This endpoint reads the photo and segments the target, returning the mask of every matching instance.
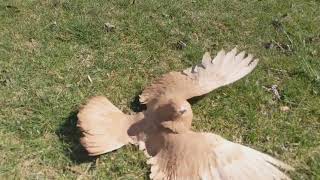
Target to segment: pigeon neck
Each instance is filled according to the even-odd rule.
[[[181,117],[166,121],[163,121],[159,124],[165,128],[169,129],[175,133],[184,133],[190,131],[191,127],[192,119],[192,113],[191,111],[190,115],[186,116],[182,118]]]

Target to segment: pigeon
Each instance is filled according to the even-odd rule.
[[[132,115],[125,114],[116,107],[104,96],[93,96],[79,109],[77,125],[82,133],[80,142],[87,151],[90,156],[97,156],[117,149],[128,144],[138,145],[148,158],[147,163],[151,166],[150,179],[157,180],[232,180],[236,179],[245,180],[255,179],[272,180],[290,179],[286,172],[295,169],[289,165],[266,154],[240,144],[229,141],[218,135],[207,132],[196,132],[192,130],[192,123],[193,115],[191,106],[187,100],[191,98],[204,95],[220,87],[231,84],[249,74],[257,65],[259,59],[254,59],[253,55],[242,52],[238,53],[236,48],[228,52],[222,50],[212,59],[208,52],[204,53],[201,63],[197,65],[178,72],[170,72],[157,79],[142,92],[139,101],[147,106],[146,110]]]

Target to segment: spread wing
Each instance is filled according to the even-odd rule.
[[[259,61],[256,59],[254,60],[252,55],[245,56],[246,53],[244,51],[237,54],[236,47],[231,51],[226,53],[224,50],[221,50],[214,59],[211,59],[210,55],[207,51],[204,55],[201,63],[193,67],[186,69],[181,72],[171,72],[164,75],[144,90],[140,97],[140,102],[146,104],[158,99],[158,98],[162,96],[173,97],[180,97],[184,99],[187,99],[205,94],[215,89],[225,85],[230,84],[240,79],[251,72],[255,67]]]
[[[179,134],[170,134],[166,135],[162,146],[158,153],[148,160],[148,163],[151,164],[151,171],[150,178],[156,180],[192,180],[196,179],[215,180],[247,180],[251,179],[276,180],[291,179],[276,167],[279,167],[286,170],[292,170],[294,169],[278,160],[275,159],[270,156],[252,149],[248,147],[228,141],[217,135],[209,133],[199,133],[189,132],[191,133]]]

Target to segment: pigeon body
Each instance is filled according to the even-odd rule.
[[[148,163],[151,167],[150,178],[156,180],[190,180],[203,179],[207,180],[260,179],[266,180],[289,179],[279,168],[286,170],[293,170],[290,166],[270,156],[239,144],[231,142],[215,134],[192,131],[191,127],[193,115],[191,107],[187,100],[193,97],[203,95],[219,87],[233,83],[251,72],[257,64],[258,60],[254,60],[252,55],[245,56],[245,52],[237,53],[236,48],[227,53],[220,51],[215,58],[211,59],[209,53],[205,53],[200,64],[180,72],[171,72],[162,76],[145,89],[140,96],[140,102],[147,105],[146,111],[131,115],[126,115],[118,109],[106,98],[101,96],[91,98],[80,110],[78,116],[78,126],[82,132],[81,143],[86,149],[90,155],[97,155],[112,151],[130,143],[139,145],[139,149],[143,150],[149,159]]]

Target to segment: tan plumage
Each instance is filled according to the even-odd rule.
[[[140,149],[150,158],[148,162],[151,166],[150,178],[155,180],[162,179],[166,180],[211,179],[223,180],[230,179],[261,179],[266,180],[279,179],[290,179],[276,167],[291,171],[293,168],[270,156],[247,147],[228,141],[217,135],[210,133],[199,133],[191,131],[191,124],[193,116],[191,107],[187,99],[205,94],[219,87],[235,82],[251,72],[257,64],[258,60],[254,60],[252,55],[245,56],[245,52],[237,53],[237,49],[233,50],[227,53],[220,51],[216,57],[212,60],[208,52],[204,54],[201,64],[180,72],[171,72],[161,77],[144,90],[140,97],[141,102],[147,104],[147,110],[130,117],[124,114],[103,97],[93,97],[80,111],[78,115],[79,120],[78,125],[84,135],[81,139],[81,143],[88,151],[90,155],[99,155],[116,149],[128,143],[138,144]]]
[[[252,149],[226,140],[219,136],[211,133],[200,133],[190,132],[188,133],[178,134],[170,133],[164,135],[164,144],[156,155],[149,159],[148,163],[151,164],[151,171],[150,178],[157,180],[169,180],[173,179],[178,180],[209,179],[239,179],[243,180],[252,179],[272,179],[276,180],[285,179],[290,179],[275,166],[281,167],[291,171],[291,167],[267,155]]]
[[[252,71],[258,63],[257,59],[254,60],[252,55],[250,54],[245,58],[245,51],[238,54],[236,48],[231,51],[227,53],[223,50],[218,53],[216,57],[212,60],[208,52],[204,54],[201,64],[186,69],[181,72],[171,72],[165,75],[157,80],[150,86],[146,88],[143,92],[140,97],[140,102],[148,104],[148,103],[152,103],[153,100],[157,101],[160,96],[165,96],[168,98],[176,97],[180,97],[184,99],[187,99],[205,94],[215,89],[225,85],[230,84],[240,79]]]
[[[119,148],[126,144],[131,140],[126,132],[128,128],[129,128],[133,121],[131,117],[124,114],[110,102],[107,98],[101,96],[97,96],[92,98],[88,101],[86,105],[81,108],[78,114],[78,126],[84,136],[80,139],[81,144],[85,147],[89,154],[90,155],[97,155],[105,153]]]

